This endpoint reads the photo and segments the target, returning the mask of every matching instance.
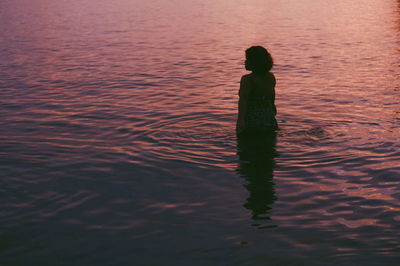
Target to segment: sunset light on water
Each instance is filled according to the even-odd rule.
[[[400,2],[396,0],[286,0],[180,0],[52,1],[2,0],[0,4],[0,183],[0,265],[336,265],[398,265],[400,245]],[[275,137],[242,141],[235,134],[240,76],[248,73],[244,68],[245,50],[254,45],[262,45],[270,51],[275,62],[277,119],[279,127]]]

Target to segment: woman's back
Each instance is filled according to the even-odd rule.
[[[267,104],[272,104],[274,100],[275,96],[275,92],[274,89],[276,82],[274,75],[269,72],[262,75],[257,75],[253,73],[248,75],[249,80],[251,85],[251,88],[249,96],[249,100],[256,100],[254,101],[261,100],[263,101]]]
[[[248,99],[248,105],[246,115],[246,128],[252,130],[256,130],[277,129],[277,123],[275,117],[276,110],[274,102],[275,98],[275,92],[274,88],[276,82],[273,74],[269,72],[262,75],[257,75],[253,73],[249,75],[248,80],[249,78],[250,89]]]
[[[276,113],[275,100],[275,89],[276,81],[274,76],[270,71],[273,65],[272,57],[266,49],[260,46],[253,46],[246,50],[245,69],[253,72],[242,77],[240,84],[237,129],[237,133],[238,135],[244,132],[263,131],[261,132],[273,130],[278,128],[275,117]]]

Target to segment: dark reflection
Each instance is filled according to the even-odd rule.
[[[252,219],[256,220],[269,219],[269,213],[272,204],[276,199],[273,180],[273,172],[275,164],[274,158],[276,157],[275,145],[276,145],[276,132],[270,132],[268,133],[247,135],[242,135],[237,139],[238,147],[239,163],[237,171],[243,178],[247,180],[247,184],[244,185],[250,194],[243,206],[252,211]]]

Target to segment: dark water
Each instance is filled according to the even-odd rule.
[[[128,0],[59,0],[53,1],[1,0],[0,9],[0,265],[339,265],[398,265],[400,257],[400,3],[395,0],[345,0],[331,1],[297,0],[203,0],[158,0],[150,1]],[[269,48],[276,62],[278,120],[281,128],[277,135],[237,142],[234,133],[237,103],[238,80],[243,73],[244,49],[256,43]]]

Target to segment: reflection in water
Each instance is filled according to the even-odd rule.
[[[237,170],[240,175],[246,179],[248,183],[244,186],[249,190],[250,194],[243,206],[252,211],[252,219],[257,220],[266,219],[270,219],[268,214],[272,204],[276,199],[273,180],[274,159],[276,155],[275,147],[276,141],[276,133],[267,133],[269,134],[246,136],[241,136],[238,140],[238,153],[240,162]]]

